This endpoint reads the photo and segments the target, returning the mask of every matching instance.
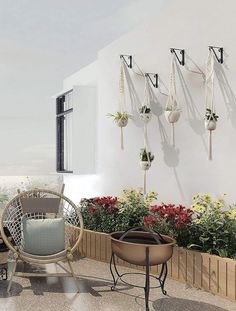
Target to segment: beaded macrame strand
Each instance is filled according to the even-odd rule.
[[[211,120],[211,118],[215,112],[214,100],[214,67],[215,61],[214,56],[212,50],[209,50],[206,66],[206,71],[205,92],[205,99],[206,109],[210,109],[211,113],[209,117],[209,120],[205,120],[205,122],[209,124]],[[209,130],[208,152],[208,159],[212,161],[212,130]]]

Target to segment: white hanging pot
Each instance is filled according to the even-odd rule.
[[[120,119],[116,121],[116,122],[119,127],[125,127],[128,123],[128,119]]]
[[[165,111],[165,116],[166,120],[170,123],[175,123],[179,120],[180,116],[180,111],[176,110],[177,111]]]
[[[152,113],[150,112],[148,113],[140,113],[139,116],[140,114],[140,118],[143,122],[148,123],[151,119],[152,117]]]
[[[151,162],[149,161],[141,161],[139,162],[140,164],[141,169],[146,171],[147,170],[151,167]]]
[[[205,128],[210,131],[212,131],[216,129],[216,121],[214,120],[205,120]]]

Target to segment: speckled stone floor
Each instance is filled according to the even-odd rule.
[[[114,291],[110,290],[112,283],[108,264],[102,263],[87,259],[83,259],[73,263],[74,268],[77,274],[80,275],[79,282],[81,293],[77,295],[74,280],[70,278],[38,278],[34,277],[29,279],[25,278],[15,277],[11,293],[7,294],[6,290],[8,282],[4,281],[0,281],[0,311],[7,311],[70,311],[144,311],[144,293],[142,289],[132,288],[122,285],[118,285],[118,290]],[[166,283],[167,296],[163,296],[159,289],[151,290],[150,295],[150,310],[169,311],[222,311],[227,310],[232,311],[236,311],[236,304],[205,292],[194,288],[190,288],[185,285],[172,280],[168,279]],[[53,272],[57,269],[55,265],[48,265],[47,272]],[[140,284],[144,281],[139,277],[135,277],[135,282]],[[121,271],[130,272],[131,270],[123,267]],[[30,270],[29,265],[25,264],[24,269]],[[36,270],[36,267],[31,268]]]

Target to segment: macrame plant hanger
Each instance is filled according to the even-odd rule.
[[[151,164],[151,160],[149,154],[150,150],[148,142],[148,135],[147,128],[147,124],[151,119],[151,113],[148,114],[148,115],[144,113],[145,114],[140,114],[141,119],[143,122],[143,130],[144,146],[144,150],[146,150],[147,155],[148,165],[144,170],[144,188],[143,186],[144,191],[144,195],[146,194],[147,190],[147,170],[150,168]],[[151,109],[150,102],[150,86],[147,75],[146,77],[145,75],[144,97],[143,106],[145,106],[150,109]]]
[[[165,115],[167,120],[171,125],[171,142],[172,146],[175,146],[175,127],[174,125],[178,120],[180,116],[180,110],[178,106],[178,104],[176,88],[175,71],[176,61],[174,53],[172,53],[171,63],[170,80],[169,91],[168,98],[166,104]]]
[[[209,50],[206,67],[206,84],[205,82],[206,90],[206,109],[210,109],[211,112],[208,120],[205,120],[205,126],[208,131],[209,131],[208,148],[208,159],[212,161],[212,132],[215,128],[215,121],[212,128],[211,123],[211,118],[214,114],[215,113],[214,98],[214,67],[215,61],[214,56],[212,50]]]
[[[126,112],[126,104],[125,87],[125,67],[124,60],[121,60],[120,69],[119,89],[119,111],[122,113]],[[124,150],[124,144],[123,131],[123,127],[127,125],[127,122],[124,126],[124,124],[120,124],[121,138],[120,141],[121,149]]]

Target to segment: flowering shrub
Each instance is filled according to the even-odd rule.
[[[109,233],[114,231],[125,230],[134,227],[143,225],[143,217],[149,214],[148,208],[150,204],[157,198],[157,194],[153,192],[145,195],[141,191],[132,189],[124,189],[123,192],[123,196],[119,198],[113,197],[98,197],[89,199],[85,199],[81,200],[81,210],[84,221],[85,227],[87,229],[93,230],[101,232],[105,232]]]
[[[197,195],[193,197],[193,202],[192,209],[195,214],[195,218],[191,229],[192,237],[192,243],[189,247],[201,250],[201,251],[206,252],[224,257],[236,258],[236,208],[233,206],[228,209],[226,208],[224,199],[214,201],[210,195],[206,194],[207,195]]]
[[[182,205],[176,206],[173,204],[163,204],[159,205],[151,206],[149,209],[151,215],[144,217],[144,224],[146,227],[151,228],[163,234],[169,235],[173,237],[177,240],[177,244],[180,246],[187,246],[189,241],[189,235],[190,225],[192,222],[192,217],[193,213],[190,209],[183,206]]]
[[[108,196],[109,197],[100,197],[102,198],[97,197],[88,199],[82,199],[80,203],[85,227],[87,229],[104,232],[111,232],[113,228],[116,229],[116,219],[118,212],[118,202],[116,197],[112,197]]]
[[[144,195],[141,190],[125,189],[122,196],[118,198],[114,197],[99,197],[81,200],[81,209],[86,229],[109,233],[114,231],[125,230],[138,226],[144,226],[164,234],[172,236],[176,239],[178,245],[209,253],[218,255],[224,257],[228,257],[236,259],[236,207],[232,206],[227,208],[224,199],[214,200],[209,194],[201,195],[195,195],[193,198],[193,204],[190,209],[181,205],[168,204],[152,205],[157,198],[157,193],[153,192]]]

